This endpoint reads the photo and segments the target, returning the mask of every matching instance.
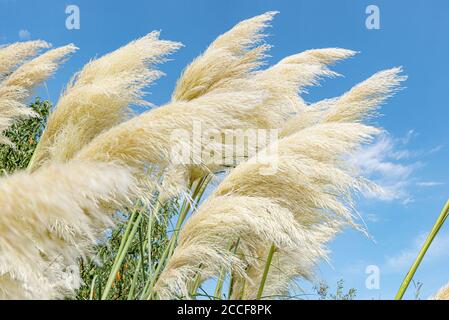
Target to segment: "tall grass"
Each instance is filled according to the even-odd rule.
[[[380,71],[341,96],[309,104],[301,97],[307,87],[319,84],[321,78],[339,76],[328,67],[340,60],[355,56],[355,51],[338,48],[314,49],[291,55],[270,66],[264,66],[269,47],[265,32],[276,13],[270,12],[241,22],[218,38],[182,72],[169,102],[135,116],[131,111],[133,105],[150,106],[144,98],[144,88],[164,74],[155,67],[182,46],[178,43],[159,39],[159,32],[153,32],[87,64],[70,82],[49,117],[43,133],[40,126],[34,135],[39,141],[33,154],[24,159],[28,170],[7,170],[11,175],[0,179],[0,285],[0,298],[156,299],[246,299],[289,298],[297,288],[297,280],[313,281],[317,263],[328,259],[327,243],[347,226],[366,232],[358,223],[352,196],[365,188],[374,188],[347,159],[350,155],[382,130],[366,123],[384,102],[398,90],[404,78],[401,67]],[[21,140],[7,140],[17,118],[36,114],[24,104],[33,87],[54,72],[58,64],[76,48],[72,45],[48,51],[33,60],[27,61],[47,45],[43,41],[0,47],[0,132],[7,131],[2,141],[12,144]],[[189,139],[173,139],[173,133],[180,128],[192,136],[196,123],[223,136],[227,130],[265,129],[279,130],[279,140],[264,143],[230,165],[222,158],[218,162],[191,157],[187,163],[177,162],[173,155],[173,146],[189,147]],[[207,188],[212,189],[217,173],[229,173],[204,201]],[[220,141],[214,145],[215,150],[234,148],[234,142]],[[215,290],[206,290],[203,285],[212,279],[215,283]]]
[[[0,49],[0,84],[0,143],[8,143],[9,141],[1,133],[14,123],[18,119],[37,115],[32,110],[26,107],[24,103],[31,94],[33,89],[54,73],[59,65],[63,62],[65,57],[76,50],[76,46],[70,45],[50,50],[30,61],[25,60],[37,53],[38,49],[49,46],[44,42],[38,41],[19,44],[14,44]]]

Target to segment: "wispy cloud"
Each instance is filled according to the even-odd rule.
[[[442,149],[442,146],[437,146],[428,151],[416,150],[412,150],[408,145],[419,135],[413,130],[409,130],[404,137],[395,138],[385,133],[379,136],[373,144],[361,148],[352,158],[352,162],[359,167],[364,175],[376,183],[379,188],[375,190],[366,191],[365,196],[369,198],[387,201],[397,200],[404,204],[412,203],[414,199],[409,190],[412,185],[423,187],[435,187],[442,184],[437,181],[419,181],[414,175],[417,169],[424,165],[419,159],[423,157],[437,152]]]
[[[383,134],[371,145],[364,147],[353,156],[352,161],[361,169],[363,174],[368,177],[378,185],[379,190],[366,192],[365,195],[369,198],[374,198],[387,201],[395,200],[399,200],[405,204],[412,202],[413,200],[407,189],[411,182],[411,178],[414,171],[421,166],[420,162],[413,159],[418,155],[416,153],[406,148],[415,135],[414,131],[410,130],[405,137],[399,138],[394,138],[387,134]]]
[[[379,218],[377,214],[367,214],[367,220],[374,223],[379,221]]]
[[[415,239],[412,246],[394,255],[386,257],[386,266],[390,272],[403,272],[409,268],[416,257],[419,251],[427,236],[427,233],[420,233]],[[438,236],[435,241],[434,241],[426,254],[426,262],[430,263],[439,259],[447,257],[449,254],[449,234],[442,234]]]
[[[433,187],[443,185],[445,184],[443,182],[431,181],[420,181],[422,182],[417,182],[416,185],[422,187]]]
[[[22,40],[29,40],[31,38],[31,34],[28,30],[24,29],[21,29],[18,33],[19,38]]]

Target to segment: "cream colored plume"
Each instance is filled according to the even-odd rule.
[[[436,293],[434,297],[431,298],[434,300],[449,300],[449,284],[448,284],[443,287]]]
[[[77,48],[72,45],[68,45],[48,51],[34,59],[23,64],[14,71],[0,83],[0,134],[10,126],[16,118],[31,116],[35,115],[25,104],[26,100],[32,92],[34,88],[45,80],[55,72],[58,67],[70,53],[74,52]],[[8,143],[8,139],[0,135],[0,143]]]
[[[400,84],[408,78],[400,74],[403,69],[399,67],[378,72],[371,77],[355,86],[351,90],[340,97],[321,101],[309,107],[297,116],[288,121],[285,125],[281,133],[282,137],[288,135],[296,131],[318,123],[337,122],[359,122],[376,115],[376,110],[391,96],[400,89]]]
[[[392,69],[377,74],[338,99],[326,101],[331,103],[321,109],[324,115],[305,125],[300,115],[291,120],[283,131],[281,139],[268,147],[251,160],[236,167],[217,188],[212,195],[189,220],[181,232],[178,246],[155,287],[162,298],[175,298],[189,295],[188,289],[196,274],[200,274],[202,280],[218,275],[223,267],[236,275],[233,298],[255,298],[265,264],[265,260],[271,244],[275,245],[277,251],[274,256],[273,265],[264,292],[264,296],[278,296],[288,293],[295,278],[300,277],[308,279],[312,277],[315,264],[326,257],[326,243],[343,227],[348,225],[359,228],[354,222],[352,212],[352,193],[370,186],[348,162],[344,161],[345,157],[355,151],[362,144],[381,131],[358,122],[393,92],[404,78],[398,75],[401,69]],[[239,239],[239,254],[235,255],[227,250],[229,243]],[[337,119],[337,110],[346,114]]]
[[[202,55],[196,58],[184,71],[177,84],[172,96],[172,101],[187,101],[192,100],[200,96],[217,88],[225,88],[231,84],[232,80],[240,78],[246,78],[256,69],[261,65],[269,46],[263,43],[264,36],[263,31],[269,24],[276,12],[268,12],[263,14],[241,22],[235,26],[229,31],[217,38]]]
[[[4,46],[0,46],[0,81],[1,81],[12,72],[19,65],[24,63],[28,59],[34,56],[42,49],[51,47],[46,41],[36,40],[38,41],[34,41],[20,42],[9,45]]]
[[[377,73],[365,81],[357,85],[341,97],[328,100],[324,100],[310,107],[310,109],[287,122],[280,136],[287,136],[307,127],[312,126],[318,123],[347,122],[353,121],[356,123],[374,115],[377,108],[384,103],[387,98],[391,96],[400,89],[400,83],[407,78],[401,75],[402,68],[394,68]],[[264,292],[266,297],[273,296],[281,296],[295,289],[293,280],[299,276],[307,278],[301,272],[305,269],[293,261],[301,261],[296,258],[295,252],[279,252],[275,255],[274,264],[277,261],[282,261],[282,268],[274,266],[270,271],[270,277],[267,281]],[[250,283],[257,283],[254,287],[244,281],[236,282],[237,287],[242,282],[246,284],[247,288],[245,298],[255,298],[255,293],[260,282],[265,262],[264,260],[259,260],[259,264],[249,270],[251,280]],[[376,188],[367,182],[366,188]],[[269,251],[267,246],[264,251]],[[288,263],[289,259],[292,263]]]
[[[270,129],[280,128],[287,118],[302,107],[298,94],[305,86],[314,84],[320,76],[332,74],[323,62],[303,63],[298,54],[298,65],[294,59],[289,60],[285,59],[267,70],[259,72],[248,79],[233,79],[235,86],[232,91],[220,87],[190,101],[179,101],[148,111],[101,134],[78,153],[77,158],[100,161],[119,161],[140,170],[148,164],[162,170],[168,168],[168,178],[173,177],[163,188],[176,190],[172,194],[180,191],[189,181],[194,180],[211,171],[214,172],[223,167],[223,159],[208,159],[206,153],[211,150],[223,150],[227,141],[218,141],[215,146],[211,145],[207,146],[207,141],[201,141],[203,133],[222,133],[227,130]],[[181,161],[174,156],[173,150],[186,150],[195,151],[194,139],[199,139],[205,149],[197,153],[193,157],[189,156]],[[338,58],[330,59],[331,55],[335,55],[335,50],[339,52],[339,58],[350,56],[353,52],[340,49],[317,50],[334,62]],[[188,180],[174,181],[179,180],[180,175]],[[183,171],[181,167],[188,168],[188,172]],[[331,54],[324,54],[329,50]]]
[[[104,161],[119,161],[124,164],[141,170],[150,165],[160,170],[172,167],[182,166],[198,169],[194,179],[210,170],[214,171],[222,165],[221,160],[217,163],[204,159],[201,144],[199,151],[192,156],[190,152],[184,159],[177,158],[173,151],[178,150],[195,152],[193,141],[200,135],[198,143],[204,142],[201,135],[207,132],[222,132],[227,129],[231,130],[264,129],[276,128],[280,126],[281,115],[279,109],[275,107],[276,99],[268,90],[254,82],[244,80],[240,90],[212,92],[189,102],[176,102],[148,111],[101,134],[78,153],[77,159]],[[215,150],[223,147],[219,141],[218,146],[210,147]],[[190,172],[186,175],[187,180],[184,185],[192,178]]]
[[[33,171],[47,161],[58,161],[63,162],[72,158],[75,153],[99,134],[127,119],[132,111],[128,108],[132,105],[149,105],[143,99],[144,93],[142,89],[164,74],[155,68],[156,64],[165,61],[165,57],[180,47],[179,43],[159,39],[159,32],[153,32],[117,50],[87,64],[72,80],[60,98],[54,112],[50,115],[47,126],[41,138],[29,168]]]
[[[224,267],[237,273],[243,278],[250,277],[244,270],[254,266],[255,261],[266,258],[258,255],[262,244],[274,243],[280,250],[294,251],[300,253],[309,264],[309,268],[301,270],[303,274],[311,275],[313,264],[326,257],[325,242],[344,225],[354,225],[351,210],[351,193],[362,187],[363,181],[343,163],[339,159],[378,132],[375,128],[353,123],[336,123],[319,125],[305,129],[272,145],[261,159],[253,159],[236,167],[230,174],[217,188],[212,195],[188,221],[181,232],[178,246],[158,282],[157,289],[162,298],[172,298],[178,296],[186,296],[189,283],[188,279],[193,279],[196,272],[200,273],[204,279],[218,275],[217,270]],[[226,250],[226,244],[239,239],[238,256]],[[251,297],[256,292],[247,292],[246,296]]]
[[[205,147],[201,135],[207,133],[223,134],[224,130],[273,129],[280,128],[286,120],[305,106],[298,94],[307,86],[315,84],[320,77],[336,75],[327,69],[327,65],[351,56],[354,52],[342,49],[330,49],[312,50],[286,58],[266,70],[257,70],[267,46],[261,42],[264,36],[261,32],[268,24],[274,13],[268,13],[242,22],[220,37],[184,71],[174,92],[172,102],[144,113],[99,135],[76,156],[80,159],[88,159],[100,161],[119,161],[140,170],[150,165],[165,173],[162,189],[168,196],[181,193],[190,182],[210,172],[218,171],[223,165],[222,160],[212,163],[203,157],[208,151],[229,148],[223,141]],[[200,152],[179,163],[172,153],[173,149],[194,150],[192,142],[195,138],[200,145]],[[66,129],[67,136],[76,135],[77,127]],[[225,52],[231,60],[221,59],[216,54]],[[216,71],[225,66],[227,71],[235,67],[233,72]],[[61,135],[62,144],[71,143]]]
[[[134,178],[129,170],[113,164],[103,164],[83,162],[72,162],[68,164],[47,166],[31,174],[23,172],[0,179],[0,272],[0,299],[47,299],[62,298],[73,293],[80,281],[77,269],[77,258],[89,255],[91,245],[95,244],[104,228],[112,224],[113,204],[117,201],[125,200],[134,187]],[[106,209],[103,203],[111,203],[111,209]]]

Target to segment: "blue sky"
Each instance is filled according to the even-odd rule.
[[[241,20],[271,10],[280,11],[273,24],[268,42],[274,45],[269,62],[306,49],[337,46],[361,51],[356,57],[335,67],[344,77],[327,80],[319,87],[311,89],[305,100],[312,101],[339,95],[361,80],[382,69],[402,65],[409,78],[405,89],[391,99],[382,110],[383,116],[375,122],[390,132],[361,153],[357,158],[363,165],[364,170],[389,191],[388,197],[359,197],[357,207],[366,222],[374,241],[349,229],[332,243],[332,265],[322,264],[318,275],[331,284],[343,277],[347,287],[357,288],[359,298],[392,298],[410,264],[448,196],[448,144],[449,128],[447,124],[449,93],[447,87],[449,75],[449,2],[444,0],[388,1],[343,0],[339,1],[296,0],[284,1],[191,0],[139,1],[75,1],[45,0],[38,1],[0,0],[0,44],[29,39],[44,39],[57,46],[73,42],[81,49],[46,84],[47,90],[40,90],[38,94],[55,102],[68,79],[90,59],[101,55],[153,30],[161,30],[162,38],[180,41],[186,46],[172,56],[173,60],[163,65],[162,69],[167,75],[150,88],[149,100],[157,105],[167,101],[181,70],[215,38]],[[422,297],[426,298],[449,279],[449,225],[444,227],[414,279],[423,281]],[[81,29],[67,31],[65,7],[70,4],[79,5],[81,17]],[[365,27],[366,7],[372,3],[380,8],[380,30],[369,30]],[[365,287],[365,268],[373,264],[380,268],[380,290],[370,290]]]

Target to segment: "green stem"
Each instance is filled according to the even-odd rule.
[[[226,275],[226,271],[224,267],[222,267],[217,283],[214,294],[214,300],[221,300],[222,291],[223,285]]]
[[[220,271],[219,278],[218,276],[216,287],[214,293],[215,300],[222,300],[222,290],[224,281],[227,273],[225,268],[223,266]],[[234,243],[231,241],[230,245],[228,246],[227,250],[232,250],[234,246]],[[237,247],[236,246],[234,250],[236,250]],[[238,241],[237,244],[238,246]]]
[[[257,295],[256,300],[260,300],[262,297],[263,292],[268,274],[271,264],[273,256],[275,252],[276,248],[274,244],[272,244],[270,249],[268,255],[265,266],[260,285],[258,291]]]
[[[114,265],[116,264],[126,242],[131,231],[134,221],[135,218],[137,214],[137,210],[135,207],[128,221],[126,229],[123,235],[121,240],[120,245],[117,251],[117,255],[114,261]]]
[[[95,288],[96,278],[97,280],[97,275],[94,275],[93,279],[92,279],[90,292],[89,297],[90,300],[93,300],[94,296]]]
[[[428,249],[444,223],[444,222],[448,216],[449,212],[449,200],[448,200],[442,210],[437,220],[429,234],[420,251],[418,255],[407,274],[404,279],[395,297],[395,300],[401,300],[403,297],[415,273],[423,259]]]
[[[198,288],[200,287],[201,281],[201,277],[199,273],[197,272],[195,279],[189,292],[190,292],[190,296],[194,299],[196,299]],[[198,267],[200,268],[203,266],[201,265]]]
[[[190,209],[191,204],[189,200],[184,200],[173,234],[159,261],[158,265],[155,271],[151,280],[145,286],[142,297],[149,300],[153,298],[153,288],[164,266],[166,261],[170,258],[173,253],[176,246],[177,239],[182,225]],[[195,203],[199,203],[204,192],[208,184],[212,180],[213,175],[209,175],[193,183],[191,187],[191,191],[193,189],[192,195],[191,197]]]
[[[133,240],[133,239],[139,228],[139,226],[143,216],[143,214],[139,214],[136,220],[128,237],[121,240],[125,241],[123,247],[122,251],[118,255],[116,261],[113,266],[111,271],[102,296],[102,300],[107,299],[109,293],[116,276],[116,275],[120,268],[124,259],[125,259],[128,250]]]
[[[139,233],[139,247],[140,253],[139,257],[142,274],[143,279],[144,279],[145,281],[146,277],[145,267],[143,263],[141,263],[144,258],[144,241],[143,234],[142,230],[144,223],[142,223],[140,224]]]
[[[140,299],[147,299],[149,300],[152,296],[154,284],[155,284],[158,277],[161,271],[165,261],[168,255],[168,253],[170,249],[170,241],[169,243],[164,250],[155,271],[154,272],[152,277],[148,279],[142,292]]]
[[[228,300],[230,300],[233,292],[234,283],[235,279],[234,277],[234,273],[231,269],[230,274],[229,284],[228,293]],[[237,252],[238,247],[240,240],[240,238],[238,238],[235,244],[233,252],[235,255]]]
[[[148,262],[150,271],[150,275],[149,275],[151,278],[152,266],[152,241],[153,225],[155,217],[157,216],[159,211],[161,207],[161,204],[158,197],[156,200],[156,202],[151,215],[149,218],[147,234],[148,258]]]
[[[143,258],[141,258],[138,263],[137,268],[135,269],[131,285],[130,290],[128,294],[127,300],[131,300],[134,299],[134,294],[137,282],[139,271],[139,270],[141,267]]]
[[[191,207],[191,201],[184,200],[180,214],[171,239],[169,248],[168,257],[171,257],[175,248],[177,239],[182,225],[184,222]],[[199,181],[195,181],[192,185],[193,190],[191,198],[194,202],[198,203],[207,184],[204,178]]]

